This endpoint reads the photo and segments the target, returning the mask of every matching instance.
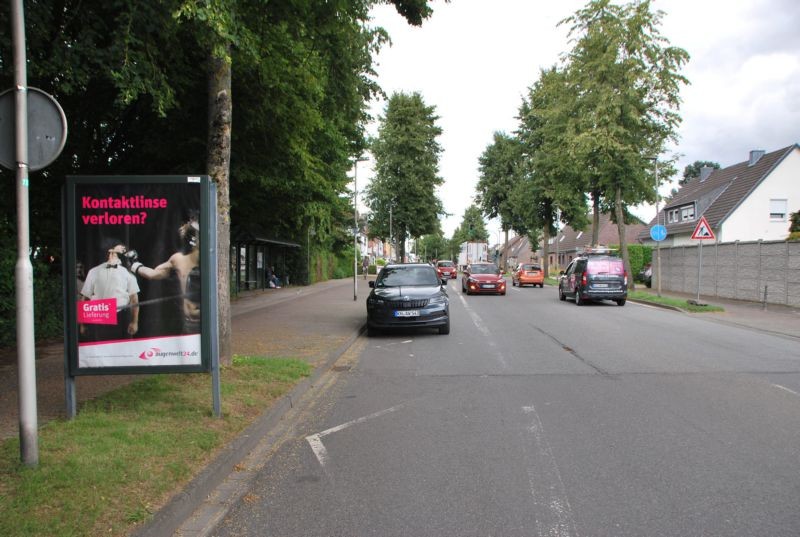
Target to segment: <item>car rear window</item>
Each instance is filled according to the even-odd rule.
[[[588,263],[587,272],[589,274],[600,274],[623,275],[624,271],[623,261],[620,259],[590,259]]]
[[[454,266],[453,262],[449,261],[440,261],[442,262],[438,262],[438,266],[441,267],[452,267]]]
[[[492,264],[475,264],[471,266],[471,273],[478,274],[493,274],[497,273],[499,269],[498,269],[496,265]]]
[[[539,265],[529,264],[524,264],[522,268],[524,270],[528,271],[532,271],[541,270],[540,266]]]

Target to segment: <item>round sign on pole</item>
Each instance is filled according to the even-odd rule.
[[[67,132],[67,121],[62,108],[52,96],[36,88],[28,87],[28,167],[30,171],[36,171],[44,168],[53,162],[60,154],[66,142]],[[10,89],[0,93],[0,165],[12,170],[16,169],[15,100],[14,90]]]
[[[667,233],[666,227],[663,225],[653,225],[650,230],[650,236],[654,241],[659,242],[665,240]]]

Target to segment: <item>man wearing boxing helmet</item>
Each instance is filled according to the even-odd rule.
[[[174,273],[178,278],[183,299],[183,334],[198,334],[200,330],[200,261],[199,238],[199,223],[197,214],[193,212],[178,229],[181,245],[181,250],[173,254],[168,260],[153,268],[149,268],[138,260],[138,255],[134,249],[125,254],[130,261],[130,272],[136,276],[150,280],[158,280],[167,279]]]
[[[103,241],[103,248],[106,258],[104,262],[90,269],[79,293],[84,300],[115,299],[117,314],[117,323],[110,325],[99,324],[93,326],[93,340],[100,341],[130,338],[138,332],[138,321],[139,311],[138,294],[140,290],[137,281],[127,269],[127,247],[120,240],[109,238]],[[86,335],[87,325],[81,324],[80,329],[80,335]]]

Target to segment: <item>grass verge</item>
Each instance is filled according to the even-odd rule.
[[[302,378],[311,375],[311,366],[302,361],[284,358],[242,357],[236,356],[231,367],[224,367],[221,371],[223,420],[212,417],[210,379],[208,374],[153,375],[84,404],[75,420],[50,422],[39,430],[39,466],[33,470],[19,463],[19,439],[7,440],[0,445],[0,536],[53,536],[127,535],[135,525],[145,521],[212,459],[217,451],[267,409],[274,400],[287,392]]]
[[[660,297],[652,293],[641,291],[629,291],[628,295],[629,299],[676,307],[685,311],[694,312],[720,312],[725,310],[722,307],[709,305],[703,306],[698,306],[688,303],[685,299],[662,296]]]

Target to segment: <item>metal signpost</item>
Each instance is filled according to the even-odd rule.
[[[29,205],[29,172],[44,168],[58,157],[66,141],[67,125],[63,110],[52,97],[27,85],[23,4],[22,0],[13,0],[11,4],[11,15],[14,79],[14,88],[0,94],[0,164],[16,173],[18,244],[15,283],[17,308],[16,327],[18,355],[20,460],[28,467],[38,467],[38,435],[33,298],[33,270],[30,258]]]
[[[716,238],[711,227],[705,217],[703,215],[695,228],[691,237],[692,240],[699,240],[698,261],[698,272],[697,295],[693,304],[700,306],[705,304],[701,302],[700,297],[702,266],[702,248],[704,240],[716,240]]]

